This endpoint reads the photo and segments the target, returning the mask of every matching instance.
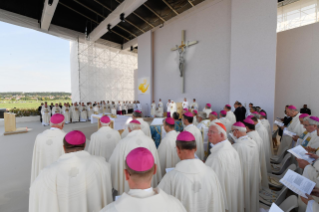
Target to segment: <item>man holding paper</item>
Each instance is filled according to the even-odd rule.
[[[303,197],[301,197],[301,200],[307,205],[306,212],[318,212],[319,210],[319,204],[316,202],[315,201],[313,197],[311,196],[314,196],[319,197],[319,188],[315,187],[311,193],[311,195],[306,194],[306,196],[309,198],[307,199]]]
[[[317,135],[317,127],[319,124],[319,118],[314,116],[312,116],[304,118],[304,126],[308,132],[304,137],[301,144],[307,147],[305,148],[309,151],[316,152],[319,147],[319,138]]]

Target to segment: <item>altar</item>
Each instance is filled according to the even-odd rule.
[[[91,117],[91,123],[93,124],[95,123],[99,123],[100,118],[104,115],[108,115],[112,122],[113,122],[113,126],[112,128],[116,130],[123,130],[125,127],[132,119],[131,117],[127,116],[120,115],[116,115],[116,118],[113,118],[110,113],[106,113],[108,114],[92,114]]]

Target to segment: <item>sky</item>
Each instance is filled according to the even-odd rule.
[[[0,92],[18,91],[27,92],[61,91],[66,92],[71,92],[70,58],[69,53],[69,41],[64,39],[33,30],[1,22],[0,23]]]

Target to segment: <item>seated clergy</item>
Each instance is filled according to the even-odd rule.
[[[176,146],[175,144],[178,133],[178,132],[175,131],[175,122],[173,118],[166,118],[163,124],[163,127],[166,133],[165,137],[162,140],[158,148],[158,152],[160,160],[161,167],[157,167],[160,168],[163,176],[166,172],[165,169],[168,168],[175,167],[175,166],[180,160],[177,154],[176,150]]]
[[[163,117],[163,104],[160,102],[159,102],[155,112],[155,116],[158,117]]]
[[[188,131],[188,132],[192,133],[195,138],[197,149],[196,154],[199,159],[204,160],[204,144],[202,139],[202,135],[200,131],[197,127],[193,125],[193,114],[190,112],[185,112],[182,117],[182,121],[184,124],[184,131]]]
[[[202,212],[217,211],[224,212],[225,210],[224,195],[218,178],[214,171],[200,160],[194,157],[196,150],[196,143],[195,138],[188,130],[180,133],[177,137],[176,143],[177,153],[181,161],[177,163],[175,168],[164,176],[158,187],[164,191],[180,200],[188,212]]]
[[[120,141],[115,148],[109,160],[112,168],[112,177],[113,187],[118,193],[120,196],[124,192],[129,192],[129,187],[125,179],[124,170],[125,160],[129,152],[134,149],[138,147],[142,147],[146,148],[152,152],[153,156],[158,167],[161,167],[159,159],[157,150],[153,140],[148,136],[145,135],[141,129],[141,123],[137,120],[133,120],[129,123],[128,128],[129,132],[127,136]],[[160,181],[162,177],[161,171],[159,168],[156,173],[153,177],[152,184],[155,188]]]
[[[240,162],[243,175],[244,196],[245,206],[245,212],[254,212],[259,211],[259,191],[260,175],[259,152],[256,142],[249,138],[246,134],[246,129],[245,125],[241,122],[236,122],[232,127],[232,132],[235,138],[235,142],[233,146],[239,154]]]
[[[244,196],[243,179],[240,161],[238,153],[227,139],[226,128],[222,123],[212,123],[209,128],[208,135],[209,142],[211,143],[212,147],[210,151],[211,153],[207,159],[205,163],[214,170],[218,177],[221,184],[221,187],[225,195],[225,209],[230,212],[244,212]]]
[[[314,200],[313,196],[319,197],[319,188],[317,187],[315,187],[311,193],[311,195],[305,194],[308,198],[307,199],[305,198],[300,196],[302,201],[303,201],[303,203],[307,205],[306,212],[318,212],[319,210],[319,204]]]
[[[106,162],[104,158],[90,155],[88,152],[84,151],[86,139],[84,134],[79,131],[71,131],[63,138],[63,146],[66,154],[62,155],[59,159],[43,169],[30,188],[29,205],[29,212],[63,212],[74,211],[78,212],[99,211],[108,204],[112,202],[112,188],[110,170],[110,165]]]
[[[227,112],[226,116],[226,120],[227,118],[230,122],[232,126],[236,121],[236,117],[232,111],[231,110],[231,105],[227,104],[224,106],[224,110]]]
[[[212,111],[211,108],[211,104],[209,103],[208,102],[205,106],[205,109],[204,107],[203,112],[207,113],[206,114],[206,116],[207,118]]]
[[[183,206],[179,200],[172,196],[167,194],[159,188],[152,188],[152,177],[156,174],[158,167],[151,152],[146,148],[141,147],[137,147],[129,152],[125,160],[125,169],[124,171],[126,180],[130,189],[129,191],[124,193],[114,202],[104,208],[99,212],[150,212],[148,211],[157,212],[187,212]]]
[[[63,139],[66,133],[63,131],[64,123],[64,116],[61,114],[54,114],[50,120],[50,124],[51,128],[46,130],[38,135],[36,138],[33,151],[32,163],[31,176],[31,184],[36,178],[39,174],[41,170],[55,161],[64,153],[63,148]]]
[[[121,137],[118,131],[111,128],[110,125],[111,121],[109,117],[107,116],[102,116],[100,120],[101,128],[96,132],[91,135],[90,144],[88,150],[88,152],[92,155],[103,156],[108,162],[110,157],[118,142],[120,141]]]
[[[303,138],[301,142],[301,143],[308,151],[312,151],[316,152],[318,150],[319,146],[319,138],[317,135],[317,129],[319,125],[319,118],[314,116],[307,116],[309,117],[305,117],[303,121],[303,124],[306,129],[307,133],[306,134]]]
[[[149,124],[143,120],[145,119],[142,118],[142,112],[138,110],[137,110],[133,112],[132,117],[133,120],[138,120],[141,124],[142,131],[143,131],[145,135],[149,136],[151,139],[151,133]],[[123,138],[127,136],[129,132],[128,126],[126,126],[121,136]]]
[[[193,110],[199,110],[198,103],[197,103],[195,98],[194,97],[192,104],[191,102],[190,108],[191,112]]]

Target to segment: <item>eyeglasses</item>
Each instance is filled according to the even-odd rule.
[[[239,129],[234,129],[230,131],[232,132],[233,133]]]

